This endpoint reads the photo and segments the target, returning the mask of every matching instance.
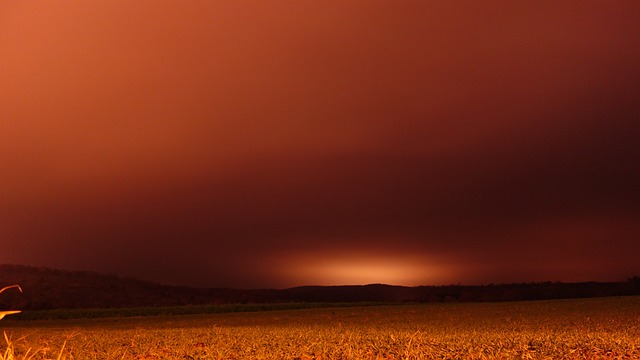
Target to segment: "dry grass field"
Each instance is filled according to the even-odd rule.
[[[563,359],[640,358],[640,297],[609,298],[501,303],[433,304],[274,311],[245,313],[68,320],[16,321],[4,320],[1,324],[11,344],[7,358],[60,359],[460,359]]]

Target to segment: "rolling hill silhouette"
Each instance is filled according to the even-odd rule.
[[[404,287],[381,284],[338,286],[304,286],[278,290],[274,289],[259,289],[251,290],[220,288],[200,288],[181,286],[172,286],[113,275],[82,271],[69,271],[40,267],[0,264],[0,286],[18,284],[23,288],[23,293],[8,291],[0,295],[0,309],[5,310],[17,309],[26,310],[90,308],[117,308],[217,304],[300,302],[483,302],[633,295],[640,295],[640,277],[634,277],[625,282],[598,282],[564,283],[553,282],[467,286],[461,285]]]

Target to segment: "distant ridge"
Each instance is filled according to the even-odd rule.
[[[303,286],[280,290],[269,289],[246,290],[222,288],[199,288],[183,286],[171,286],[129,278],[84,271],[70,271],[21,265],[0,264],[0,286],[19,284],[24,292],[10,291],[0,294],[0,310],[14,309],[29,310],[91,308],[117,308],[217,304],[299,302],[484,302],[634,295],[640,295],[640,277],[634,277],[625,282],[598,282],[564,283],[553,282],[467,286],[462,285],[406,287],[380,284],[341,286]]]
[[[113,275],[109,275],[86,271],[72,271],[12,264],[1,264],[0,269],[0,284],[18,284],[23,288],[23,293],[13,292],[7,292],[0,295],[0,305],[4,308],[19,308],[24,310],[88,308],[111,308],[157,306],[168,306],[192,304],[239,302],[243,301],[243,290],[223,289],[205,289],[189,287],[163,285],[158,283]]]

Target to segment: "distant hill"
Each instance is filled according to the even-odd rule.
[[[640,295],[640,278],[634,277],[625,282],[607,282],[561,283],[553,282],[472,286],[455,285],[410,287],[375,284],[356,286],[304,286],[280,290],[270,289],[248,290],[221,288],[200,288],[162,285],[157,283],[92,272],[70,271],[20,265],[0,265],[0,286],[18,284],[23,288],[23,294],[13,289],[0,294],[0,310],[13,309],[27,310],[89,308],[116,308],[211,304],[299,302],[479,302],[611,296]]]
[[[204,289],[188,287],[170,286],[135,279],[84,271],[69,271],[39,267],[35,267],[20,265],[0,265],[0,286],[19,284],[23,290],[23,294],[13,289],[0,294],[0,308],[41,309],[74,308],[108,308],[154,306],[168,306],[190,304],[244,302],[245,291],[229,289]]]

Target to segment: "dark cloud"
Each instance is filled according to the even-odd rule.
[[[0,226],[2,261],[113,272],[173,283],[246,287],[301,285],[306,282],[327,283],[375,281],[363,275],[376,274],[385,281],[413,284],[421,283],[623,279],[639,272],[636,262],[640,196],[640,154],[638,117],[640,28],[635,20],[640,10],[634,5],[560,4],[431,5],[423,3],[290,3],[285,6],[161,3],[95,3],[52,9],[35,5],[0,5],[0,52],[4,53],[0,93],[0,148],[6,156],[0,159]],[[388,275],[403,262],[405,274]]]

